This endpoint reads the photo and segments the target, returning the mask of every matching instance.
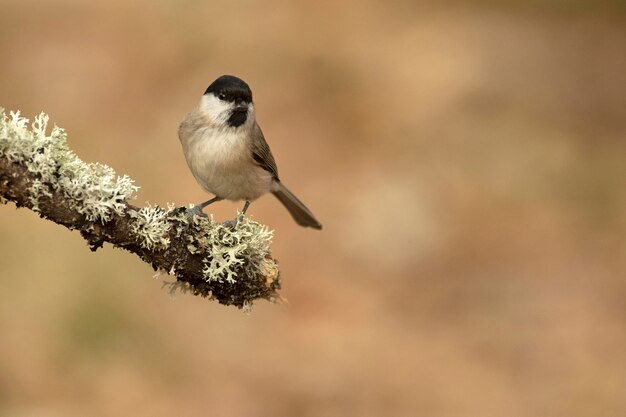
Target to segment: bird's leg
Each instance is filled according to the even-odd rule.
[[[247,210],[250,205],[250,201],[249,200],[245,200],[245,203],[240,216],[242,220],[245,214]]]
[[[228,227],[233,228],[238,224],[236,223],[243,221],[244,215],[250,205],[250,201],[249,200],[245,200],[244,206],[240,215],[238,215],[235,219],[224,222],[224,226]]]
[[[197,205],[190,209],[187,209],[187,214],[191,216],[197,215],[207,217],[203,210],[205,207],[215,202],[222,200],[222,198],[217,196]]]

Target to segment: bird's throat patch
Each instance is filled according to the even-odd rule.
[[[245,123],[245,122],[247,118],[247,110],[246,112],[242,112],[234,111],[229,118],[228,121],[229,126],[234,127],[238,127]]]

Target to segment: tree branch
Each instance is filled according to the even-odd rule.
[[[261,298],[273,301],[279,299],[280,279],[277,264],[270,254],[271,232],[264,226],[247,219],[231,229],[204,217],[187,215],[185,207],[163,209],[158,206],[139,208],[127,203],[138,189],[127,176],[118,177],[112,169],[103,164],[88,164],[82,161],[68,148],[65,131],[55,126],[50,134],[46,133],[48,117],[43,113],[37,117],[29,128],[27,120],[12,112],[8,117],[0,107],[0,203],[14,202],[17,207],[25,207],[37,212],[42,217],[73,230],[79,230],[94,252],[106,242],[135,254],[158,271],[176,276],[175,282],[165,284],[172,291],[189,292],[216,300],[223,304],[249,308],[254,300]]]

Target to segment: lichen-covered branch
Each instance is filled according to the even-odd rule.
[[[277,300],[280,281],[277,264],[270,254],[271,232],[265,226],[247,219],[231,229],[206,217],[189,216],[184,208],[149,206],[141,208],[128,204],[138,189],[127,176],[120,177],[108,166],[97,163],[84,163],[69,149],[65,132],[56,126],[47,134],[48,115],[41,113],[29,127],[28,120],[13,112],[8,115],[0,107],[0,203],[14,202],[16,206],[30,208],[42,217],[80,232],[94,252],[106,242],[134,253],[158,271],[175,276],[177,281],[166,283],[171,291],[189,292],[216,300],[223,304],[247,308],[257,299]]]

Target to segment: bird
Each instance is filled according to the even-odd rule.
[[[240,215],[225,224],[233,227],[242,220],[251,202],[270,192],[284,205],[298,225],[322,230],[322,226],[312,213],[280,180],[276,163],[268,144],[255,117],[255,108],[250,87],[245,81],[233,75],[222,75],[212,82],[205,91],[196,107],[183,120],[178,127],[178,134],[186,161],[191,172],[200,186],[215,197],[194,206],[187,211],[191,215],[203,215],[203,209],[212,203],[223,200],[244,201],[244,205]]]

